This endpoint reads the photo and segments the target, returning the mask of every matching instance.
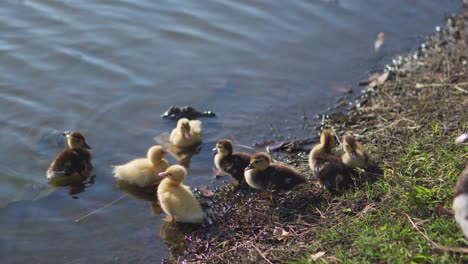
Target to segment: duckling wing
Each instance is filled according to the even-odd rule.
[[[59,153],[49,169],[50,171],[59,172],[64,175],[70,175],[76,172],[80,173],[86,169],[86,164],[89,163],[89,156],[86,155],[71,149],[67,149]]]
[[[322,165],[319,170],[317,170],[315,176],[319,179],[320,183],[324,185],[328,188],[335,188],[343,186],[349,183],[351,179],[349,172],[345,165],[340,162],[325,161]]]
[[[184,222],[197,223],[201,222],[203,218],[203,213],[201,207],[193,194],[188,187],[184,185],[172,187],[163,191],[158,191],[158,197],[161,204],[162,209],[169,215],[174,217],[176,221],[180,222]]]
[[[113,171],[114,173],[114,177],[127,182],[133,184],[137,185],[141,187],[145,187],[153,184],[160,178],[154,171],[152,164],[148,160],[144,158],[138,158],[140,159],[135,159],[131,161],[121,165],[115,166]]]
[[[265,171],[268,175],[267,179],[269,187],[274,190],[282,192],[283,191],[287,191],[293,189],[294,187],[307,181],[306,176],[298,171],[284,164],[276,163],[269,166]]]
[[[200,120],[191,120],[189,121],[190,129],[193,132],[191,133],[197,134],[201,134],[202,132],[202,124]]]
[[[221,165],[223,170],[224,171],[228,173],[235,179],[240,182],[244,181],[244,172],[245,168],[249,165],[250,161],[250,155],[246,153],[238,152],[240,153],[235,153],[230,156],[232,157],[227,158],[223,161]]]

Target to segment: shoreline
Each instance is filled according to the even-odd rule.
[[[435,33],[411,55],[396,58],[393,67],[394,77],[376,85],[355,98],[358,102],[350,111],[333,113],[322,125],[333,128],[339,140],[344,133],[352,133],[364,146],[370,154],[373,167],[358,175],[353,188],[335,193],[330,193],[319,186],[317,180],[311,179],[309,184],[304,185],[287,194],[279,195],[270,200],[260,200],[257,194],[247,190],[235,191],[229,186],[216,190],[213,196],[202,202],[210,205],[207,213],[212,222],[210,226],[196,227],[176,226],[185,236],[184,240],[168,246],[178,256],[163,262],[179,262],[182,258],[189,262],[217,263],[246,262],[276,263],[281,262],[311,262],[320,261],[336,263],[349,262],[459,262],[468,261],[468,257],[450,249],[468,246],[451,213],[452,193],[458,176],[465,165],[468,147],[455,145],[453,139],[468,128],[468,9],[465,5],[460,14],[448,18],[446,28]],[[310,175],[307,160],[308,152],[284,153],[279,160],[296,166],[300,170]]]

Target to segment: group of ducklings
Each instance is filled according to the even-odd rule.
[[[156,190],[158,200],[162,209],[172,222],[199,223],[203,222],[203,210],[189,187],[183,184],[187,173],[186,167],[179,165],[172,165],[163,157],[170,152],[158,145],[149,148],[146,158],[138,158],[121,165],[113,166],[113,174],[117,179],[142,189]],[[266,152],[259,152],[253,155],[243,152],[235,152],[231,141],[227,139],[221,139],[216,143],[214,161],[219,174],[225,174],[229,175],[238,182],[240,187],[249,186],[254,189],[271,191],[277,193],[283,193],[291,190],[297,186],[307,182],[307,176],[291,166],[278,162],[274,162]],[[319,143],[312,148],[309,157],[309,163],[313,176],[317,177],[321,184],[329,188],[339,187],[349,176],[349,169],[354,168],[365,168],[369,160],[367,153],[359,143],[350,135],[343,136],[343,154],[340,158],[332,152],[335,145],[335,137],[330,129],[324,129],[321,134]],[[68,147],[58,154],[47,170],[47,178],[51,183],[70,182],[81,182],[88,177],[92,168],[91,161],[91,149],[80,132],[73,132],[66,135]],[[170,134],[169,140],[172,145],[180,147],[191,147],[201,144],[202,136],[202,127],[200,121],[181,118]]]

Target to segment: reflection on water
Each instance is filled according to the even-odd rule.
[[[154,234],[161,227],[163,215],[154,215],[148,207],[148,199],[132,194],[136,199],[124,198],[76,224],[75,219],[105,206],[129,190],[116,183],[110,166],[123,163],[145,152],[154,143],[153,136],[171,132],[176,122],[159,117],[171,105],[189,105],[201,110],[210,109],[216,113],[216,118],[202,118],[204,128],[203,141],[199,154],[168,157],[170,164],[181,162],[189,166],[187,184],[191,186],[208,185],[213,179],[211,170],[213,163],[211,149],[219,138],[231,138],[244,145],[278,136],[307,138],[312,130],[298,128],[304,114],[309,117],[325,111],[334,104],[337,92],[333,87],[348,87],[359,93],[354,84],[365,77],[368,71],[390,61],[395,54],[408,52],[438,25],[442,25],[444,15],[460,9],[459,0],[435,1],[367,1],[361,0],[339,1],[190,1],[108,1],[29,1],[3,1],[0,10],[0,106],[0,146],[0,258],[3,263],[47,263],[54,262],[87,263],[153,263],[170,254],[164,240]],[[46,182],[46,169],[64,144],[58,133],[66,130],[83,132],[92,143],[94,172],[99,178],[75,200],[70,196],[68,187],[53,187]],[[378,52],[374,51],[374,40],[379,32],[385,32],[385,43]],[[79,186],[71,192],[81,191],[83,186]]]
[[[165,132],[161,134],[154,137],[154,141],[164,147],[164,148],[169,150],[169,154],[176,160],[176,163],[186,168],[190,168],[190,164],[192,156],[200,153],[202,145],[201,144],[197,144],[193,146],[186,147],[182,147],[172,144],[169,139],[171,133]]]

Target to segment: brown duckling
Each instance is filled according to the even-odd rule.
[[[240,184],[245,182],[244,177],[244,172],[245,168],[249,165],[251,156],[250,154],[243,152],[233,152],[233,147],[231,141],[227,139],[220,139],[216,144],[215,150],[214,163],[216,167],[220,172],[228,174],[234,178]]]
[[[146,158],[140,158],[134,159],[124,164],[116,166],[115,165],[113,169],[114,177],[126,182],[137,186],[142,188],[155,186],[163,179],[158,176],[159,173],[166,170],[169,166],[168,161],[163,157],[169,152],[162,147],[158,145],[154,145],[148,149]]]
[[[288,191],[299,185],[307,182],[307,179],[305,175],[292,167],[282,163],[272,163],[269,154],[262,152],[258,152],[251,157],[249,165],[245,169],[244,176],[246,181],[249,186],[255,189],[272,190],[280,193]]]
[[[179,147],[188,147],[196,145],[201,143],[202,139],[202,128],[201,121],[197,120],[190,120],[190,121],[186,118],[180,118],[177,123],[177,127],[173,129],[170,135],[170,143]]]
[[[46,174],[49,183],[57,185],[63,185],[77,183],[81,182],[89,176],[92,169],[91,158],[91,147],[87,144],[83,135],[78,132],[66,133],[68,147],[59,153],[49,167]]]
[[[367,166],[369,161],[369,157],[366,151],[360,143],[356,141],[354,137],[350,135],[344,135],[343,140],[342,147],[344,152],[342,156],[342,162],[346,165],[351,168],[358,168],[365,169]]]
[[[164,172],[159,173],[159,176],[165,177],[158,186],[157,193],[158,199],[163,210],[170,218],[171,222],[196,223],[201,223],[203,220],[203,212],[199,203],[189,187],[183,184],[187,173],[186,169],[180,165],[172,165]]]
[[[323,129],[320,138],[320,143],[313,147],[309,155],[309,165],[313,175],[318,178],[321,184],[328,188],[337,188],[348,181],[350,177],[348,170],[339,157],[333,154],[332,151],[335,145],[335,138],[333,132],[329,129]]]
[[[467,165],[460,175],[456,184],[454,192],[453,206],[454,216],[456,221],[461,228],[466,239],[468,239],[468,167]],[[456,143],[460,144],[464,143],[468,143],[468,133],[465,133],[456,138]]]

